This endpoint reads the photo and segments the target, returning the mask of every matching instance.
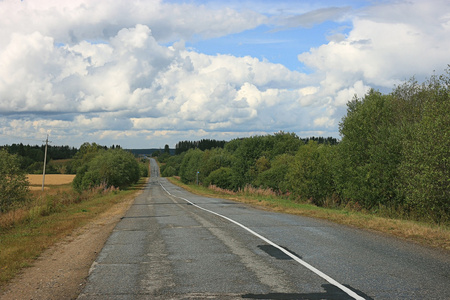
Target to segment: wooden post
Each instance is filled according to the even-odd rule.
[[[42,191],[44,191],[45,178],[46,162],[47,153],[48,141],[49,143],[48,138],[48,134],[47,134],[45,149],[44,158],[43,175],[42,187]]]

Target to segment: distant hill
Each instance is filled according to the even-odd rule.
[[[164,149],[156,148],[151,148],[149,149],[127,149],[125,150],[130,151],[135,155],[146,155],[151,156],[154,152],[159,151],[162,153],[164,153]],[[174,155],[175,153],[175,149],[169,149],[170,153],[170,155]]]

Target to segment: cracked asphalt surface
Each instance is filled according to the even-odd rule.
[[[447,253],[370,232],[347,227],[321,220],[265,211],[228,200],[194,195],[160,177],[157,163],[151,159],[151,178],[144,192],[138,196],[126,214],[116,226],[91,268],[86,286],[77,299],[353,299],[349,294],[300,264],[290,256],[228,220],[200,209],[196,205],[232,219],[268,239],[319,270],[364,299],[450,299],[450,259]]]

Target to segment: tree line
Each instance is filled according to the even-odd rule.
[[[199,149],[204,151],[205,150],[215,148],[223,148],[226,142],[227,141],[222,141],[211,139],[203,139],[199,141],[181,141],[176,144],[175,149],[175,154],[177,155],[187,151],[190,149]]]
[[[16,155],[21,169],[30,174],[38,174],[42,173],[44,160],[45,149],[45,145],[25,145],[22,143],[15,144],[0,146],[0,149],[5,149],[9,154]],[[57,174],[61,173],[68,174],[76,174],[77,166],[72,164],[71,160],[78,152],[81,149],[90,143],[85,143],[78,148],[65,145],[63,146],[58,146],[48,145],[47,150],[47,158],[46,173],[51,174]],[[121,145],[113,145],[109,147],[100,145],[93,143],[97,147],[105,150],[110,149],[121,149]],[[61,163],[56,161],[62,161]]]
[[[123,150],[120,146],[116,146],[108,148],[94,143],[84,143],[76,153],[70,156],[72,157],[68,163],[76,175],[72,183],[73,189],[81,194],[84,191],[99,187],[105,189],[113,187],[123,189],[137,182],[142,177],[147,177],[149,173],[149,163],[147,159],[137,159],[131,152]],[[0,151],[0,213],[3,213],[27,203],[30,198],[28,191],[29,184],[26,176],[27,170],[22,167],[23,157],[16,153],[10,154],[5,146]],[[25,149],[37,149],[32,147],[22,147]]]
[[[307,201],[320,206],[349,206],[375,212],[380,210],[394,212],[413,219],[431,221],[437,223],[448,223],[450,208],[450,78],[448,68],[442,76],[435,75],[420,84],[414,78],[394,88],[390,94],[384,94],[372,89],[362,98],[354,97],[347,105],[347,113],[339,124],[340,142],[322,138],[301,139],[293,133],[278,132],[272,135],[258,136],[233,140],[220,147],[208,149],[191,148],[165,160],[161,170],[163,176],[179,176],[184,183],[194,183],[198,179],[201,184],[217,186],[224,189],[239,190],[248,185],[270,189],[295,201]]]
[[[29,173],[33,173],[42,172],[44,159],[45,147],[44,145],[25,145],[22,143],[18,143],[20,144],[15,144],[0,146],[0,149],[5,149],[9,153],[14,155],[15,154],[18,156],[20,167],[25,170]],[[69,159],[73,157],[78,150],[78,149],[74,147],[64,146],[56,146],[48,145],[47,152],[47,162],[54,160]],[[47,168],[49,173],[55,173],[58,171],[51,168]]]

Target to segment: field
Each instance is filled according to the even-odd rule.
[[[76,175],[68,174],[46,174],[45,177],[45,186],[52,185],[61,185],[70,184],[73,180],[75,176]],[[40,189],[42,186],[42,175],[28,174],[27,178],[30,183],[30,189],[33,190]]]

